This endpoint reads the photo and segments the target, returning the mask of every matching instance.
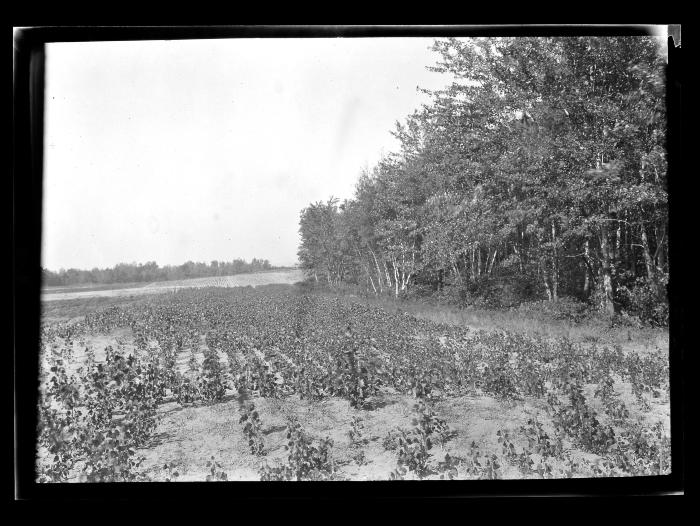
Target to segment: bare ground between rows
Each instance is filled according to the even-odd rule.
[[[213,456],[227,474],[229,480],[260,480],[259,469],[262,463],[276,465],[286,460],[286,421],[289,416],[295,415],[306,431],[316,439],[330,437],[333,441],[333,457],[343,478],[350,480],[387,480],[397,461],[396,452],[384,449],[383,440],[392,429],[412,427],[415,400],[412,396],[398,394],[389,389],[383,389],[382,394],[373,400],[375,410],[353,409],[347,400],[335,398],[319,401],[302,400],[295,395],[282,399],[252,398],[263,425],[262,432],[266,455],[258,457],[251,454],[239,420],[240,401],[235,392],[229,391],[224,402],[207,406],[181,407],[173,402],[160,407],[162,419],[155,433],[153,445],[138,452],[146,458],[141,468],[151,480],[164,480],[166,473],[162,465],[172,461],[180,475],[179,481],[202,481],[210,473],[206,463]],[[531,398],[514,402],[501,401],[489,396],[478,394],[449,398],[435,402],[434,407],[439,416],[446,420],[455,435],[444,447],[437,445],[431,450],[434,464],[443,460],[446,453],[454,457],[467,457],[472,441],[485,453],[500,453],[496,432],[500,430],[515,432],[531,418],[540,420],[549,433],[554,433],[544,400]],[[668,404],[661,400],[652,401],[652,411],[643,414],[630,398],[628,407],[648,423],[662,421],[668,430],[670,421]],[[359,417],[364,424],[363,437],[369,440],[363,447],[366,464],[360,465],[352,459],[356,450],[348,435],[353,417]],[[503,478],[523,478],[522,474],[513,466],[503,465]],[[594,460],[598,457],[570,448],[572,458]]]

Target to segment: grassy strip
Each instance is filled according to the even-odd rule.
[[[449,325],[490,331],[503,330],[521,333],[531,336],[542,336],[552,338],[560,338],[565,337],[576,342],[614,345],[618,344],[626,347],[633,346],[637,349],[658,347],[668,349],[669,335],[668,329],[647,327],[638,328],[612,327],[607,322],[587,320],[577,323],[549,318],[544,313],[524,312],[515,310],[502,310],[471,307],[460,308],[455,306],[431,303],[416,299],[397,299],[393,297],[368,295],[362,296],[350,293],[311,288],[303,285],[297,287],[305,292],[325,296],[341,296],[348,300],[379,306],[388,312],[397,313],[407,313],[417,318]]]

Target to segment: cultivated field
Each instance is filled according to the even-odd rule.
[[[352,299],[310,294],[290,285],[254,288],[193,288],[103,307],[70,322],[46,322],[42,330],[42,403],[38,461],[40,481],[325,480],[548,478],[650,475],[670,473],[668,350],[656,347],[639,354],[632,349],[500,330],[484,331],[437,323]]]
[[[120,297],[164,293],[186,288],[219,287],[235,287],[256,286],[274,284],[292,284],[303,280],[302,270],[291,269],[280,271],[249,273],[226,276],[196,278],[181,280],[162,281],[144,284],[127,284],[120,289],[119,285],[59,287],[51,287],[42,291],[42,301],[52,301],[99,297]]]

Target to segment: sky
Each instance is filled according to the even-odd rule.
[[[350,198],[363,167],[372,167],[383,155],[399,148],[390,130],[429,98],[416,88],[442,89],[451,79],[425,69],[437,61],[437,54],[429,49],[434,39],[420,38],[339,39],[246,39],[124,42],[55,43],[47,45],[43,237],[42,266],[47,269],[109,267],[121,262],[180,264],[184,262],[262,258],[278,266],[297,263],[299,213],[309,203],[334,197]]]

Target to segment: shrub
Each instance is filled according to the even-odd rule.
[[[360,408],[364,406],[366,401],[369,396],[376,394],[380,385],[380,365],[377,357],[359,347],[358,343],[354,340],[352,334],[348,331],[347,339],[341,352],[337,353],[333,385],[335,393],[348,399],[353,408]]]
[[[397,450],[398,454],[397,468],[390,475],[390,480],[402,480],[410,472],[415,473],[419,478],[423,478],[430,473],[428,462],[431,455],[428,451],[431,447],[431,443],[423,430],[415,428],[410,431],[403,430],[399,430],[399,435],[397,440],[398,444]]]
[[[570,406],[557,407],[557,402],[552,398],[548,401],[554,405],[553,420],[557,428],[562,430],[572,438],[576,444],[583,449],[594,453],[605,454],[615,442],[615,433],[611,427],[604,427],[598,420],[595,411],[589,407],[583,394],[582,387],[577,384],[568,384]]]
[[[366,445],[369,441],[369,439],[363,436],[364,425],[361,418],[354,416],[351,421],[351,428],[348,433],[350,438],[352,446]]]
[[[454,436],[444,420],[440,419],[432,409],[428,407],[424,401],[420,400],[414,407],[419,416],[413,420],[414,427],[408,431],[400,429],[396,438],[398,456],[397,467],[390,475],[391,480],[402,480],[409,472],[421,479],[433,472],[428,463],[432,455],[429,451],[434,445],[436,440],[443,445]]]
[[[337,479],[337,467],[332,457],[332,450],[333,442],[330,438],[323,439],[316,443],[306,432],[295,418],[291,418],[288,422],[287,429],[287,436],[288,442],[284,449],[288,452],[287,463],[272,467],[267,464],[262,465],[260,471],[261,481],[296,480],[298,481],[307,480],[317,481]]]
[[[390,451],[394,451],[398,448],[399,442],[398,444],[398,439],[400,435],[400,431],[391,429],[387,434],[382,441],[382,445],[385,450]]]
[[[180,475],[179,471],[177,471],[175,462],[169,462],[165,464],[162,469],[165,471],[165,481],[170,482],[175,481]]]
[[[663,475],[671,473],[671,444],[662,424],[658,422],[652,426],[645,426],[639,422],[628,426],[621,432],[618,440],[609,457],[617,468],[624,474],[639,475]]]
[[[458,469],[463,460],[458,457],[453,457],[446,453],[444,460],[438,464],[437,470],[436,470],[439,475],[441,480],[447,479],[452,480],[457,479],[459,475],[459,471]]]
[[[254,455],[264,455],[264,444],[262,438],[262,424],[260,420],[259,415],[252,402],[245,402],[241,409],[241,416],[238,423],[244,424],[243,430],[244,436],[248,439],[248,443],[251,451]]]
[[[617,393],[615,392],[613,379],[609,375],[602,379],[595,391],[594,396],[600,399],[603,403],[605,409],[605,413],[616,423],[624,422],[625,420],[629,418],[629,412]]]
[[[209,474],[205,477],[207,482],[216,481],[227,481],[228,479],[227,474],[223,470],[222,465],[218,462],[216,460],[214,456],[212,456],[206,465],[210,470]]]
[[[658,288],[644,278],[637,278],[635,281],[628,284],[618,285],[616,292],[616,299],[624,312],[639,319],[642,323],[659,327],[668,327],[669,317],[669,306],[667,297],[660,297]],[[666,287],[669,276],[665,275],[660,278],[660,287]]]
[[[562,320],[574,323],[581,323],[591,316],[590,307],[587,303],[578,300],[569,296],[563,296],[554,301],[544,300],[524,303],[520,305],[517,310],[518,313],[536,317],[545,321],[552,320]]]
[[[193,381],[189,378],[178,374],[174,390],[177,402],[181,405],[194,404],[198,402],[201,398],[201,395],[197,381]]]
[[[213,351],[206,354],[202,368],[202,374],[199,380],[199,390],[203,399],[207,401],[220,401],[226,393],[225,383],[224,370],[219,361],[217,354]]]
[[[469,455],[462,464],[463,469],[465,473],[479,479],[501,479],[501,463],[495,454],[490,455],[486,454],[482,455],[477,444],[472,440],[469,451]]]

